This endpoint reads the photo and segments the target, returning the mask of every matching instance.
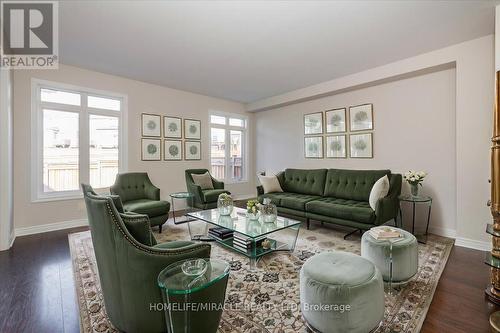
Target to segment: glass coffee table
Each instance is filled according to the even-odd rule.
[[[296,220],[278,216],[274,222],[264,222],[260,219],[252,220],[246,217],[246,210],[235,207],[231,215],[225,216],[221,216],[216,209],[205,210],[188,213],[187,216],[205,222],[207,226],[212,225],[216,227],[222,227],[232,231],[234,236],[237,232],[239,237],[245,239],[250,245],[245,249],[238,245],[238,241],[231,237],[224,239],[214,239],[219,244],[245,256],[250,259],[250,268],[255,269],[259,259],[263,256],[276,251],[294,251],[300,228],[301,222]],[[191,222],[188,222],[188,229],[191,237]],[[268,241],[263,244],[264,240]],[[211,235],[207,234],[208,238]],[[208,231],[206,227],[205,232]]]

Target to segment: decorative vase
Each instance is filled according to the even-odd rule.
[[[271,199],[267,198],[265,198],[263,202],[263,204],[260,209],[262,217],[262,221],[266,223],[274,223],[277,217],[277,206],[271,203]]]
[[[419,189],[418,184],[410,184],[411,195],[414,197],[418,197],[418,195]]]
[[[258,211],[254,212],[256,213],[252,213],[248,212],[246,213],[246,217],[250,220],[258,220],[260,216],[260,212]]]
[[[218,198],[217,205],[218,211],[220,215],[224,216],[229,215],[232,213],[234,205],[233,206],[233,201],[232,197],[227,194],[220,194]]]

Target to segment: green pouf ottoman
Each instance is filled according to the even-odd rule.
[[[392,228],[399,231],[404,238],[393,243],[392,247],[393,267],[393,282],[399,282],[408,280],[416,274],[418,267],[418,249],[416,237],[410,233],[402,229],[396,228]],[[390,277],[390,246],[389,241],[377,240],[371,236],[369,232],[365,232],[362,237],[361,244],[361,256],[373,262],[381,272],[385,281],[389,281]]]
[[[376,328],[384,317],[384,299],[383,282],[381,274],[375,266],[368,260],[354,254],[343,252],[323,252],[308,259],[304,264],[300,272],[300,303],[303,317],[311,329],[324,333],[339,333],[343,332],[358,333],[366,333]]]

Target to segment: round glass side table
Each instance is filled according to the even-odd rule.
[[[188,192],[176,192],[170,194],[172,210],[173,214],[173,220],[174,224],[180,224],[192,221],[194,220],[187,217],[186,214],[192,211],[193,210],[194,202],[194,195]],[[186,211],[184,215],[181,219],[177,218],[176,220],[175,212],[175,208],[174,204],[176,199],[179,200],[186,200],[187,207]]]
[[[229,264],[222,260],[206,258],[207,259],[189,259],[173,263],[160,272],[158,279],[158,285],[161,289],[164,305],[166,324],[169,333],[195,333],[200,332],[213,333],[217,331],[224,306],[225,295],[230,268]],[[200,267],[200,274],[188,270],[194,267]]]
[[[414,234],[418,241],[419,242],[425,244],[427,241],[428,230],[430,221],[432,202],[432,197],[428,196],[421,196],[403,195],[399,196],[400,204],[399,210],[400,224],[403,228],[403,222],[401,202],[406,202],[412,204],[412,229],[411,233]],[[423,235],[415,235],[416,204],[424,204],[428,206],[427,220],[425,234]]]

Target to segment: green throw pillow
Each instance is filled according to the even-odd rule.
[[[157,244],[156,240],[153,235],[151,229],[149,219],[146,215],[133,214],[135,215],[127,214],[120,214],[125,225],[130,234],[139,242],[147,246],[153,246]]]

